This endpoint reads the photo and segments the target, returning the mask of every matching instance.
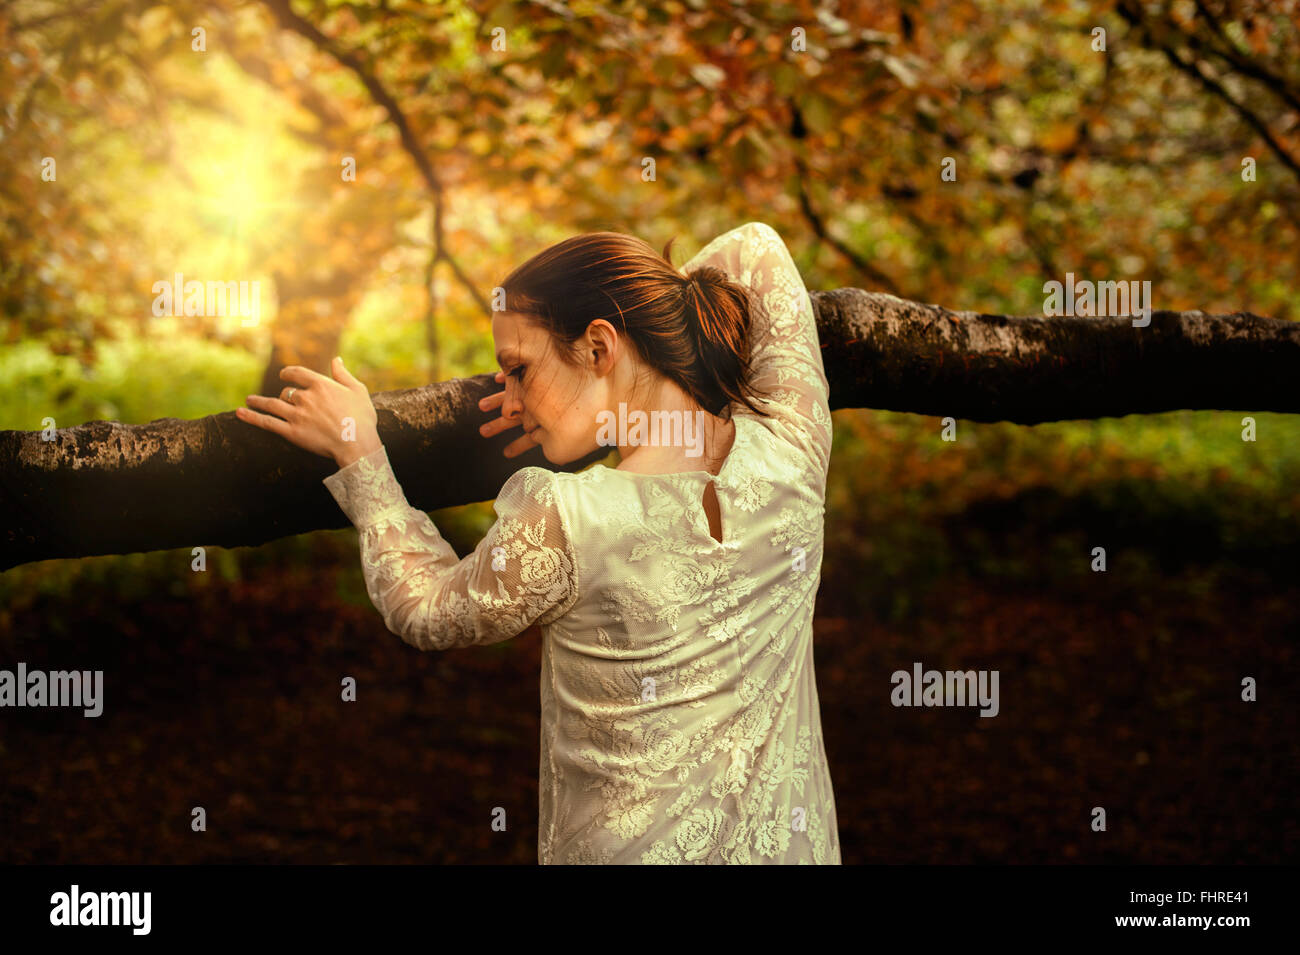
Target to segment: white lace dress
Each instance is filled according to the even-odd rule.
[[[835,805],[824,748],[813,662],[812,620],[822,558],[825,487],[832,433],[825,376],[811,302],[783,240],[769,225],[751,221],[712,240],[682,271],[711,263],[757,291],[764,306],[755,316],[753,367],[757,384],[772,396],[766,419],[734,404],[735,440],[720,473],[639,474],[597,465],[574,475],[526,466],[508,478],[494,504],[497,520],[473,553],[459,560],[425,513],[408,505],[382,448],[325,478],[325,484],[359,532],[362,567],[369,595],[391,631],[421,650],[503,642],[537,623],[542,635],[539,863],[841,863]],[[711,537],[702,497],[712,480],[721,512],[722,542]]]

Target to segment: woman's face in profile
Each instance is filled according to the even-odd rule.
[[[492,330],[498,362],[506,377],[502,416],[520,421],[523,431],[541,446],[546,460],[557,465],[567,464],[597,450],[597,414],[605,406],[598,394],[600,379],[589,374],[586,369],[569,365],[555,353],[553,342],[544,328],[524,316],[510,312],[495,312],[492,319]]]

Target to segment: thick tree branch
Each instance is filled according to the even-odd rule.
[[[955,311],[852,288],[812,293],[833,408],[874,408],[983,421],[1039,422],[1192,409],[1300,413],[1300,392],[1293,385],[1300,362],[1300,324],[1243,313],[1153,312],[1148,327],[1133,327],[1129,318],[1020,318]],[[287,535],[347,526],[346,519],[320,481],[335,465],[224,413],[197,420],[161,419],[139,427],[101,421],[58,430],[47,443],[38,432],[0,431],[0,503],[7,522],[0,548],[0,569],[36,560],[183,547],[256,545]],[[476,429],[494,415],[478,410],[477,399],[500,389],[489,374],[374,395],[380,434],[410,502],[426,511],[492,498],[513,471],[529,464],[553,469],[538,450],[507,460],[500,451],[516,434],[483,439]],[[575,470],[605,456],[599,453],[566,469]]]
[[[1023,424],[1164,412],[1183,409],[1300,412],[1300,393],[1290,383],[1300,369],[1300,324],[1240,312],[1224,315],[1153,310],[1148,327],[1133,327],[1131,318],[1014,317],[953,310],[853,288],[813,293],[833,409],[855,407],[939,415],[974,421],[1006,421]]]

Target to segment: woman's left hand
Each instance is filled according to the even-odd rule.
[[[246,396],[249,407],[270,413],[264,414],[244,408],[234,409],[240,420],[281,436],[298,446],[313,453],[334,459],[340,468],[382,447],[377,431],[377,415],[366,387],[346,370],[340,357],[332,361],[332,379],[301,366],[291,365],[281,370],[280,377],[290,383],[277,398],[255,395]]]
[[[522,427],[522,420],[519,416],[508,418],[503,415],[479,427],[480,434],[485,437],[490,437],[515,427]],[[511,458],[541,445],[529,435],[525,433],[506,445],[503,451],[504,457]],[[490,411],[503,407],[506,393],[505,389],[479,400],[479,408],[484,411]],[[505,371],[498,371],[495,375],[495,382],[504,384],[506,380]]]

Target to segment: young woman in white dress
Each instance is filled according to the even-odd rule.
[[[460,560],[424,512],[408,505],[380,443],[368,391],[335,358],[332,378],[292,365],[281,398],[251,396],[240,416],[340,465],[324,483],[358,530],[366,590],[391,631],[419,650],[442,650],[536,634],[542,646],[538,856],[541,863],[784,864],[841,862],[835,805],[823,743],[813,661],[812,620],[822,558],[825,485],[832,441],[827,389],[811,301],[781,237],[765,223],[749,222],[716,238],[679,271],[641,240],[609,231],[576,236],[540,252],[503,281],[504,306],[491,323],[504,390],[480,403],[502,415],[480,429],[486,437],[520,426],[508,457],[538,446],[551,464],[562,465],[617,444],[621,463],[570,473],[525,466],[507,480],[493,505],[498,519],[472,553]],[[357,421],[355,440],[341,441],[339,421]]]

